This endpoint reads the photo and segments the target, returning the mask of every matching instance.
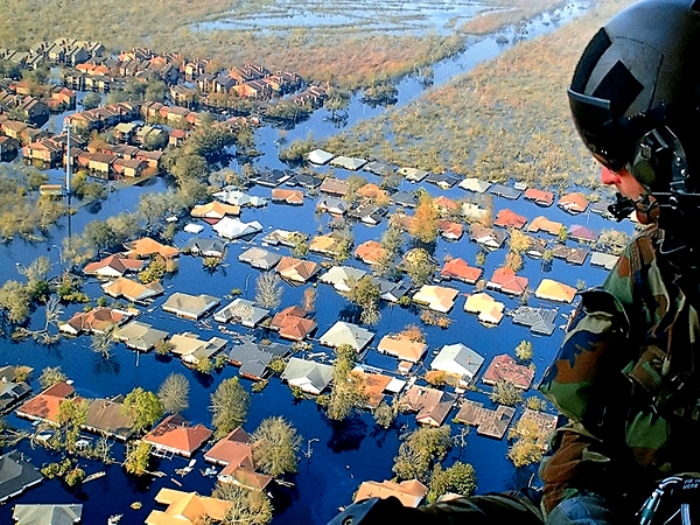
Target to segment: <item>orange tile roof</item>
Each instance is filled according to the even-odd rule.
[[[518,276],[515,273],[511,268],[503,266],[495,270],[488,284],[493,287],[494,285],[502,291],[509,294],[520,295],[526,291],[529,282],[527,278]]]
[[[512,211],[508,209],[503,209],[499,211],[493,225],[504,227],[513,227],[518,229],[522,229],[527,222],[527,218]]]
[[[392,377],[377,373],[367,373],[359,369],[356,369],[351,372],[362,381],[364,394],[368,396],[367,404],[372,407],[376,407],[381,403],[384,398],[384,391],[391,382]]]
[[[369,481],[363,482],[360,486],[354,500],[356,502],[375,497],[383,499],[393,496],[399,499],[404,506],[416,508],[428,492],[428,488],[419,481],[415,480],[408,480],[398,483],[389,480],[381,482]]]
[[[206,204],[194,206],[190,212],[191,217],[198,218],[221,219],[227,215],[240,216],[240,206],[227,204],[218,201],[214,201]]]
[[[225,465],[233,464],[236,466],[245,466],[253,470],[253,464],[252,447],[249,442],[250,438],[249,434],[239,426],[226,436],[215,443],[204,455],[205,459],[212,462]]]
[[[382,338],[378,345],[378,350],[401,359],[415,363],[421,359],[427,348],[427,344],[419,341],[412,341],[406,337],[399,334],[387,335]]]
[[[551,279],[543,279],[535,292],[535,297],[568,303],[572,302],[576,294],[576,289],[572,287]]]
[[[152,255],[159,254],[167,258],[175,256],[180,252],[176,248],[161,244],[153,239],[146,237],[124,244],[128,251],[127,256],[138,257],[147,257]]]
[[[155,510],[150,513],[145,521],[146,525],[203,525],[207,517],[218,522],[223,520],[233,503],[220,499],[201,496],[195,492],[184,492],[171,489],[162,488],[155,497],[156,502],[169,506],[165,511]]]
[[[200,423],[192,427],[183,417],[178,414],[173,414],[165,419],[148,433],[143,440],[157,447],[162,447],[172,450],[176,453],[189,457],[195,451],[205,443],[211,436],[213,432]]]
[[[37,419],[52,422],[56,422],[58,417],[60,405],[74,394],[75,390],[72,386],[64,382],[60,382],[42,391],[36,396],[28,400],[17,409],[17,414],[28,419]]]
[[[320,267],[317,263],[292,257],[285,256],[284,255],[274,270],[283,277],[291,280],[304,282],[317,273]]]
[[[479,279],[483,272],[481,268],[469,266],[467,262],[460,258],[454,258],[446,261],[440,272],[441,277],[448,279],[454,279],[474,284]]]
[[[369,240],[356,247],[355,256],[367,264],[375,264],[382,259],[386,251],[377,240]]]
[[[513,357],[503,354],[495,357],[489,365],[482,378],[483,382],[487,384],[494,384],[499,380],[504,379],[509,381],[519,388],[527,390],[532,382],[535,371],[527,366],[518,364]]]
[[[527,228],[528,231],[533,233],[543,231],[553,235],[558,235],[560,229],[562,225],[562,223],[549,220],[549,219],[543,216],[539,216],[531,221]]]

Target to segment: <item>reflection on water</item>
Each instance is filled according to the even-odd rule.
[[[436,0],[425,2],[406,2],[399,0],[380,2],[376,0],[343,0],[332,2],[320,0],[282,0],[270,5],[260,5],[256,12],[250,14],[234,12],[230,15],[219,15],[216,20],[194,23],[189,27],[195,32],[205,32],[219,30],[251,30],[267,32],[285,32],[303,28],[323,30],[328,29],[343,29],[365,33],[379,30],[383,34],[414,32],[418,33],[433,32],[441,34],[449,34],[455,28],[479,15],[495,10],[492,6],[469,0]]]

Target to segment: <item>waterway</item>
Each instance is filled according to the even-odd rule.
[[[412,415],[402,415],[390,430],[379,429],[369,413],[358,413],[342,424],[328,420],[312,400],[295,400],[286,386],[274,378],[262,393],[252,395],[252,406],[245,428],[252,432],[265,417],[281,415],[293,423],[303,437],[303,450],[312,449],[311,457],[300,456],[299,473],[288,478],[295,487],[274,487],[275,524],[325,524],[341,505],[347,505],[361,481],[389,479],[402,434],[415,428]],[[0,363],[31,365],[38,372],[46,366],[59,366],[74,381],[77,392],[86,397],[104,397],[127,393],[137,385],[156,392],[167,375],[176,370],[190,379],[190,407],[182,415],[194,422],[210,425],[209,397],[222,379],[235,376],[238,371],[230,365],[208,377],[191,371],[175,359],[158,357],[152,353],[139,356],[117,344],[112,360],[100,359],[90,348],[90,339],[84,336],[46,347],[29,340],[16,344],[6,337],[0,341]],[[96,461],[80,461],[87,474],[106,469],[107,475],[76,489],[68,489],[60,480],[47,481],[13,501],[24,503],[84,503],[83,523],[103,524],[111,514],[125,514],[122,524],[142,523],[154,506],[153,497],[161,487],[180,488],[171,480],[176,479],[184,489],[209,495],[215,481],[198,473],[205,466],[200,452],[195,470],[183,478],[174,471],[186,465],[186,459],[159,460],[151,467],[166,473],[166,477],[141,480],[126,476],[119,465],[104,466]],[[142,314],[141,320],[172,334],[197,330],[202,338],[220,334],[219,330],[179,319],[162,311],[160,306],[171,293],[208,294],[223,298],[234,288],[242,289],[246,297],[253,300],[258,272],[238,262],[237,256],[252,245],[260,245],[259,237],[249,242],[240,241],[229,244],[224,264],[211,274],[203,269],[201,259],[181,256],[178,271],[162,281],[167,292]],[[473,291],[473,286],[450,282],[461,294],[450,316],[454,321],[450,328],[423,327],[430,349],[429,360],[442,345],[463,342],[484,356],[486,364],[498,353],[511,353],[524,338],[533,343],[537,382],[553,357],[563,332],[558,329],[552,337],[539,337],[505,319],[497,328],[487,328],[462,311],[464,295]],[[163,179],[152,180],[144,187],[136,186],[113,192],[98,206],[82,207],[69,223],[64,219],[43,244],[16,240],[0,247],[0,264],[4,271],[3,280],[21,279],[17,265],[27,264],[41,255],[49,256],[54,274],[61,272],[61,241],[68,232],[81,232],[87,223],[135,208],[141,192],[166,190]],[[471,42],[463,53],[433,65],[435,85],[441,85],[482,61],[492,59],[520,38],[530,38],[550,30],[583,12],[586,4],[575,2],[551,15],[543,15],[527,25]],[[521,486],[529,480],[534,469],[516,470],[505,456],[508,443],[476,435],[472,430],[465,448],[454,447],[443,464],[448,465],[458,459],[476,467],[479,493]],[[269,125],[256,131],[257,145],[264,155],[256,161],[257,167],[285,168],[276,156],[279,140],[312,137],[321,139],[339,131],[323,109],[295,128],[284,132]],[[313,199],[308,199],[303,208],[272,204],[260,209],[243,209],[242,220],[259,220],[266,232],[275,228],[298,229],[314,234],[319,228],[327,230],[328,217],[314,214]],[[532,219],[540,214],[569,225],[582,224],[595,231],[620,227],[592,213],[573,217],[555,207],[544,209],[522,200],[510,201],[495,198],[496,209],[508,208]],[[351,305],[327,285],[317,284],[317,335],[321,335],[340,318],[353,321]],[[606,271],[591,266],[589,260],[577,268],[556,259],[546,276],[574,286],[580,281],[592,286],[603,280]],[[382,304],[380,322],[371,329],[376,332],[373,347],[384,333],[397,332],[409,324],[420,324],[418,310]],[[473,265],[478,249],[466,236],[456,243],[438,239],[434,253],[440,264],[446,256],[461,257]],[[351,99],[346,127],[380,113],[385,108],[365,106],[357,94]],[[406,104],[426,90],[419,80],[411,76],[398,80],[399,104]],[[358,224],[353,229],[355,244],[380,237],[385,226],[369,227]],[[526,260],[523,272],[534,288],[544,276],[541,261]],[[37,466],[56,459],[44,451],[24,443],[19,447]],[[282,306],[300,303],[304,288],[284,284]],[[483,270],[486,277],[504,263],[505,251],[489,253]],[[462,189],[441,190],[426,184],[429,193],[458,199],[466,196]],[[0,506],[0,523],[10,523],[12,504]],[[257,340],[277,337],[269,332],[239,330]],[[93,297],[101,295],[98,282],[88,281],[84,290]],[[509,309],[519,306],[519,300],[497,295]],[[485,395],[469,391],[467,398],[490,404]],[[32,317],[32,326],[43,325],[43,312],[39,309]],[[250,193],[270,198],[270,189],[257,186]],[[190,235],[180,231],[174,242],[182,247]],[[559,306],[561,325],[572,306]],[[65,319],[83,306],[73,305],[65,308]],[[8,423],[26,427],[27,423],[9,415]],[[121,445],[114,445],[113,456],[123,458]],[[134,500],[144,503],[140,511],[129,508]],[[386,363],[370,348],[370,360]],[[359,173],[373,183],[380,179],[366,172]],[[335,168],[337,176],[349,176],[351,172]],[[417,187],[404,181],[400,189],[411,190]],[[557,306],[532,299],[530,305]],[[206,224],[202,237],[215,235]],[[350,260],[346,263],[364,269],[360,261]],[[621,227],[630,232],[632,227],[624,222]],[[315,342],[313,351],[325,351]]]

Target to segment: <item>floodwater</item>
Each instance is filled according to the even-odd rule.
[[[281,415],[291,421],[303,437],[303,449],[298,474],[287,478],[295,487],[274,487],[275,524],[324,524],[335,514],[339,506],[348,504],[361,481],[389,479],[402,434],[415,428],[412,415],[402,415],[389,431],[378,428],[368,413],[357,414],[343,423],[330,422],[311,400],[295,400],[286,386],[274,378],[262,393],[252,395],[252,406],[245,429],[252,432],[265,417]],[[16,343],[7,338],[0,340],[0,364],[26,364],[38,371],[48,366],[59,366],[74,381],[78,393],[86,397],[104,397],[127,393],[137,385],[156,392],[163,379],[173,371],[185,374],[190,380],[190,407],[183,415],[193,421],[210,425],[209,397],[221,380],[238,373],[231,365],[207,377],[187,369],[177,360],[148,354],[139,356],[116,344],[113,359],[103,361],[90,350],[90,338],[63,339],[50,349],[31,341]],[[118,465],[105,466],[96,462],[80,460],[87,474],[104,469],[108,475],[73,490],[56,480],[46,481],[0,509],[0,523],[9,523],[13,503],[84,503],[83,523],[103,524],[111,514],[124,514],[122,524],[142,523],[154,505],[153,498],[161,487],[179,488],[174,479],[186,490],[209,494],[215,481],[200,474],[205,465],[200,452],[195,470],[184,478],[174,473],[186,463],[185,459],[159,460],[151,468],[167,473],[161,478],[138,480],[125,475]],[[178,272],[164,279],[165,294],[143,313],[140,320],[171,333],[197,330],[204,339],[219,334],[218,329],[175,318],[159,308],[170,293],[209,294],[223,299],[234,287],[243,290],[243,296],[253,300],[258,271],[238,262],[237,256],[252,245],[260,245],[260,235],[249,243],[240,241],[229,244],[224,264],[213,273],[205,272],[200,259],[182,255]],[[537,382],[552,359],[563,331],[557,330],[552,337],[532,336],[526,327],[515,326],[507,317],[498,328],[487,328],[462,311],[465,294],[473,291],[473,287],[459,283],[449,283],[461,291],[450,317],[455,321],[449,329],[423,326],[430,349],[429,362],[434,352],[446,344],[462,342],[484,356],[486,364],[499,353],[511,353],[524,338],[533,342]],[[0,247],[0,263],[5,270],[5,279],[21,279],[15,264],[27,264],[41,255],[49,256],[54,274],[60,273],[60,242],[69,231],[80,232],[88,222],[133,209],[143,191],[165,191],[166,183],[158,178],[141,187],[133,187],[113,192],[98,206],[82,208],[69,222],[64,218],[45,243],[33,244],[19,239]],[[465,448],[454,447],[444,464],[448,465],[457,459],[475,465],[479,493],[522,486],[528,481],[534,469],[516,470],[506,457],[507,442],[478,436],[472,429]],[[319,228],[327,232],[328,217],[315,215],[312,197],[302,208],[271,204],[261,209],[243,209],[243,221],[259,220],[267,232],[274,228],[299,229],[314,235]],[[447,82],[452,76],[466,72],[478,62],[492,58],[524,34],[522,28],[512,31],[508,44],[498,44],[496,35],[472,43],[463,54],[434,65],[436,84]],[[508,208],[531,219],[541,214],[568,225],[581,224],[596,231],[619,226],[594,214],[571,217],[555,207],[543,210],[531,203],[495,198],[496,209]],[[316,319],[320,336],[340,318],[353,321],[356,311],[329,286],[317,284]],[[420,324],[418,310],[383,304],[373,345],[386,333],[397,332],[410,324]],[[577,268],[555,259],[548,277],[575,286],[580,279],[593,286],[603,280],[605,271],[586,264]],[[288,141],[298,137],[324,138],[338,131],[323,109],[286,134]],[[266,126],[256,132],[259,149],[265,154],[256,161],[259,167],[284,167],[276,157],[280,131]],[[478,248],[466,238],[456,242],[436,241],[435,257],[441,264],[446,256],[461,257],[473,265]],[[555,14],[540,17],[527,28],[527,38],[554,28],[553,20],[564,21],[584,10],[577,2]],[[399,104],[406,104],[424,90],[417,79],[409,77],[399,81]],[[350,107],[347,126],[385,110],[364,105],[354,96]],[[357,223],[353,230],[356,244],[381,237],[384,226],[368,227]],[[543,277],[541,261],[526,259],[522,273],[534,288]],[[37,467],[57,458],[24,443],[20,447]],[[305,288],[285,284],[281,306],[299,304]],[[505,250],[489,254],[483,271],[486,278],[504,262]],[[462,199],[466,192],[456,187],[447,191],[426,184],[430,194]],[[277,338],[269,332],[240,330],[256,340]],[[101,295],[98,282],[88,281],[84,290],[93,297]],[[519,305],[518,300],[495,294],[511,310]],[[249,192],[269,198],[271,189],[257,186]],[[469,391],[467,398],[490,404],[485,395]],[[43,325],[43,311],[34,313],[31,326]],[[181,247],[190,236],[180,231],[174,243]],[[63,318],[68,319],[81,305],[66,306]],[[121,460],[124,448],[115,444],[112,456]],[[572,306],[559,307],[561,325]],[[25,428],[28,424],[10,415],[7,421]],[[128,506],[137,500],[143,503],[142,510],[133,510]],[[366,172],[358,172],[372,183],[380,179]],[[372,348],[368,359],[383,362]],[[415,185],[403,181],[401,189],[416,189]],[[209,225],[200,236],[215,235]],[[349,260],[346,264],[364,268],[359,261]],[[335,170],[340,177],[351,174],[343,169]],[[530,306],[544,304],[532,298]],[[316,342],[314,351],[324,351]]]

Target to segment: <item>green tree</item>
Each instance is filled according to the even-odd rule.
[[[250,490],[231,483],[217,483],[212,495],[215,498],[222,499],[231,502],[233,506],[227,511],[222,523],[225,525],[267,525],[272,521],[273,513],[273,505],[264,491]]]
[[[531,361],[533,354],[533,346],[531,342],[524,340],[519,343],[515,349],[515,354],[518,359],[523,362]]]
[[[390,406],[383,400],[377,407],[374,411],[373,415],[376,423],[381,427],[387,429],[391,426],[394,421],[394,412],[391,406]]]
[[[476,473],[474,468],[471,464],[467,464],[457,461],[449,468],[443,469],[441,464],[439,463],[434,466],[430,481],[427,499],[428,503],[434,503],[441,496],[449,492],[458,494],[469,497],[476,489]]]
[[[141,476],[148,473],[150,458],[151,445],[147,442],[143,441],[139,441],[135,444],[131,443],[127,445],[127,452],[124,464],[123,465],[127,473],[138,476]]]
[[[151,426],[163,416],[164,410],[162,405],[156,394],[145,390],[141,387],[136,387],[125,397],[122,410],[127,415],[133,418],[134,424],[133,428],[135,433],[139,433],[145,429]]]
[[[416,479],[425,481],[433,464],[442,461],[452,444],[449,425],[436,428],[420,428],[408,434],[399,448],[398,456],[394,458],[393,471],[401,480]]]
[[[260,275],[256,281],[256,295],[255,302],[263,308],[272,309],[276,308],[281,304],[281,300],[283,289],[280,277],[275,272],[265,272]]]
[[[189,404],[189,391],[190,387],[188,379],[182,374],[178,373],[171,373],[165,379],[161,385],[157,394],[165,413],[173,414],[182,412],[188,408]]]
[[[98,107],[101,101],[101,97],[98,93],[90,92],[86,93],[82,100],[82,105],[85,110],[89,110]]]
[[[564,244],[568,238],[568,231],[566,225],[562,224],[559,229],[557,235],[557,239],[559,243]]]
[[[53,434],[51,441],[52,446],[58,449],[63,449],[68,453],[73,455],[76,451],[76,443],[78,439],[80,431],[80,426],[85,423],[89,406],[89,402],[86,399],[77,398],[60,402],[57,420],[58,426]]]
[[[32,296],[30,289],[25,285],[17,281],[11,280],[5,282],[0,288],[0,308],[5,313],[7,320],[13,323],[23,323],[29,316],[29,312],[31,304]]]
[[[298,454],[302,441],[296,429],[281,416],[264,419],[251,437],[251,442],[255,443],[253,450],[253,457],[255,466],[268,475],[276,477],[284,474],[297,472]]]
[[[369,275],[365,275],[354,283],[350,283],[350,289],[345,295],[352,303],[360,307],[361,311],[361,321],[368,324],[376,324],[379,319],[378,302],[380,297],[381,291],[378,285],[373,283]]]
[[[250,404],[250,395],[240,383],[238,377],[223,380],[211,396],[211,401],[210,410],[212,413],[212,424],[215,429],[215,437],[219,439],[225,436],[230,432],[244,423],[247,417]]]
[[[499,379],[494,386],[492,392],[489,397],[494,402],[508,406],[514,406],[520,404],[522,401],[522,392],[513,382],[506,379]]]
[[[41,374],[39,378],[39,383],[42,390],[44,390],[58,383],[67,381],[68,377],[64,374],[59,366],[55,367],[47,367],[43,369]]]
[[[357,358],[357,352],[350,345],[344,344],[335,349],[336,357],[333,367],[333,385],[328,399],[327,414],[330,419],[341,421],[348,417],[356,407],[360,407],[366,404],[367,398],[361,377],[353,371]]]
[[[509,432],[508,438],[514,442],[509,449],[507,455],[517,468],[540,462],[544,454],[547,436],[542,435],[537,425],[533,420],[521,418],[518,422]]]
[[[406,253],[404,258],[403,267],[416,286],[422,286],[430,282],[437,268],[437,265],[432,257],[427,251],[422,248],[415,248]]]

